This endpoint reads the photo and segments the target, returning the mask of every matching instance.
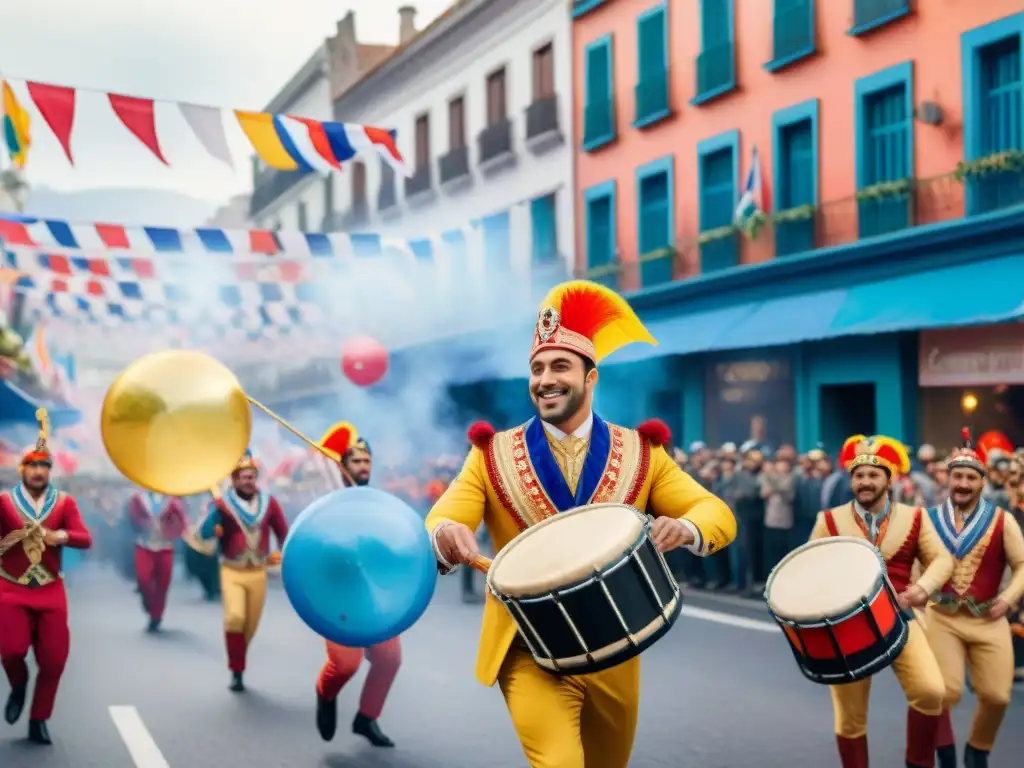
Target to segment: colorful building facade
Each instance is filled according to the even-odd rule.
[[[821,440],[831,447],[852,431],[888,432],[911,442],[939,438],[929,402],[945,403],[972,380],[957,378],[946,398],[921,395],[922,330],[934,335],[958,326],[1015,323],[977,338],[998,337],[1008,350],[1024,349],[1024,292],[1019,289],[1024,272],[1024,17],[1017,0],[976,3],[935,3],[889,0],[576,0],[573,11],[577,273],[622,289],[662,342],[605,371],[603,412],[628,424],[655,412],[667,416],[682,439],[739,440],[751,437],[808,447]],[[1024,376],[1010,371],[998,386],[1024,384]],[[976,386],[991,384],[987,371]]]

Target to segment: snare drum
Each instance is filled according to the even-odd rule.
[[[507,608],[538,665],[550,672],[567,675],[586,674],[613,667],[641,653],[667,632],[678,616],[682,605],[681,592],[662,555],[650,538],[651,519],[633,507],[617,504],[597,504],[565,511],[525,530],[497,554],[488,571],[487,587]]]
[[[909,633],[909,620],[897,603],[895,591],[887,575],[886,565],[877,549],[866,540],[852,537],[830,537],[812,541],[794,550],[778,564],[769,577],[764,594],[772,616],[783,630],[802,673],[810,680],[824,684],[850,683],[869,677],[892,664],[902,651]]]

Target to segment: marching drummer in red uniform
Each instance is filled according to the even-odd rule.
[[[176,542],[185,531],[187,516],[182,502],[176,498],[166,498],[148,491],[141,491],[132,496],[128,504],[128,515],[136,533],[135,552],[135,572],[145,611],[149,617],[148,632],[157,632],[161,624],[172,579]]]
[[[19,465],[23,482],[10,491],[0,495],[0,657],[11,687],[5,710],[5,719],[10,724],[15,724],[23,712],[29,679],[26,658],[30,649],[34,650],[38,671],[30,715],[29,740],[41,744],[52,744],[47,723],[52,713],[60,680],[69,654],[70,642],[67,599],[61,569],[63,546],[86,549],[91,546],[91,536],[83,521],[74,498],[50,485],[52,457],[47,445],[48,425],[46,410],[39,409],[40,436],[34,449],[25,455]]]
[[[274,497],[258,490],[258,468],[251,454],[247,451],[231,474],[232,487],[223,498],[215,498],[199,529],[198,536],[203,540],[219,539],[221,556],[220,576],[224,614],[224,630],[229,669],[233,672],[230,690],[242,693],[245,689],[243,678],[247,660],[247,650],[257,630],[265,603],[267,587],[267,566],[280,564],[280,552],[270,552],[271,534],[276,537],[279,548],[283,546],[288,533],[288,524],[281,507]]]
[[[943,546],[928,513],[923,509],[892,502],[889,494],[894,477],[909,471],[910,461],[903,444],[890,438],[878,436],[871,438],[858,435],[847,439],[840,454],[840,465],[849,469],[855,501],[848,504],[819,513],[811,540],[832,536],[848,536],[866,539],[880,550],[901,608],[923,607],[953,573],[953,559]],[[940,669],[922,628],[911,621],[906,646],[891,665],[910,705],[907,724],[906,766],[931,768],[934,762],[945,685]],[[838,749],[843,768],[869,768],[867,727],[871,678],[831,687]],[[917,582],[911,585],[911,570],[916,559],[926,567]]]
[[[986,477],[985,464],[971,444],[969,431],[964,429],[962,447],[953,452],[948,462],[950,497],[944,505],[928,510],[943,544],[956,560],[952,577],[933,598],[926,609],[926,634],[944,676],[946,691],[938,749],[939,768],[956,768],[957,756],[949,712],[961,699],[965,681],[965,666],[969,666],[977,704],[971,730],[965,748],[964,764],[968,768],[985,768],[1012,694],[1014,665],[1012,639],[1007,616],[1024,595],[1024,537],[1013,515],[982,498]],[[1000,586],[1007,567],[1011,570],[1011,581],[1000,591]]]
[[[352,725],[353,733],[363,736],[375,747],[393,747],[394,743],[380,728],[377,722],[401,664],[401,644],[398,636],[364,649],[348,647],[326,641],[327,659],[317,679],[317,728],[324,741],[333,740],[337,725],[337,697],[348,682],[356,673],[365,654],[371,668],[363,685],[358,711]],[[332,427],[320,440],[320,445],[338,457],[337,461],[344,486],[364,486],[369,483],[372,471],[372,451],[366,440],[360,437],[352,423],[340,422]]]

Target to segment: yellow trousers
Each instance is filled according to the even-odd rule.
[[[639,657],[607,670],[589,675],[566,677],[555,676],[539,667],[528,652],[514,646],[509,651],[497,678],[530,768],[626,768],[631,754],[638,717],[640,674]]]
[[[923,629],[918,621],[910,622],[908,640],[902,652],[894,662],[892,668],[904,692],[910,707],[924,715],[935,716],[942,714],[945,686],[940,668]],[[871,678],[852,683],[830,686],[833,703],[836,735],[846,738],[858,738],[867,734],[868,715]]]
[[[225,633],[243,633],[247,647],[257,630],[265,603],[267,588],[267,575],[265,569],[237,569],[222,565],[220,571]]]
[[[977,703],[968,743],[979,750],[991,751],[1012,695],[1014,668],[1014,660],[1011,631],[1007,619],[992,620],[963,613],[950,615],[929,606],[927,613],[927,637],[942,671],[945,682],[945,708],[953,708],[961,699],[965,683],[965,668],[969,668]]]

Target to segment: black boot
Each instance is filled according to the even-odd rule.
[[[965,768],[988,768],[988,758],[989,752],[978,749],[968,744],[965,748],[964,761]]]
[[[228,689],[234,692],[242,692],[246,691],[243,680],[243,673],[239,672],[232,672],[232,681]]]
[[[22,714],[26,698],[27,685],[20,685],[12,689],[7,700],[5,711],[5,719],[8,724],[15,724]]]
[[[44,745],[51,745],[52,741],[48,729],[46,720],[31,720],[29,724],[29,731],[28,740],[34,743]]]
[[[360,713],[356,715],[351,729],[353,733],[365,737],[374,747],[394,747],[394,744],[380,729],[376,721]]]
[[[161,619],[151,618],[148,625],[147,630],[148,633],[155,633],[159,632],[161,624]]]
[[[937,768],[958,768],[956,746],[951,744],[949,745],[938,747],[937,752]]]
[[[337,704],[336,699],[332,700],[328,700],[321,696],[318,691],[317,698],[316,719],[317,729],[323,740],[328,742],[332,740],[335,735],[337,726]]]

